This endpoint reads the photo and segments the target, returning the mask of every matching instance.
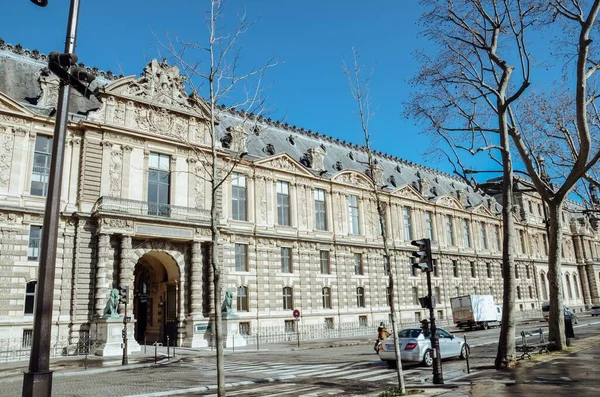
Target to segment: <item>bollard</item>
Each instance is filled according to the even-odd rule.
[[[155,346],[155,357],[154,362],[156,365],[157,361],[157,352],[158,344],[156,340],[154,344]]]
[[[235,351],[235,338],[232,338],[232,351]]]
[[[470,352],[470,348],[467,348],[466,351],[466,359],[467,373],[470,374],[470,365],[469,360]],[[465,344],[467,344],[467,338],[465,333],[464,338]]]
[[[171,337],[167,336],[167,357],[170,361],[170,338]]]
[[[84,365],[84,369],[87,370],[88,366],[88,353],[86,353],[85,356]]]

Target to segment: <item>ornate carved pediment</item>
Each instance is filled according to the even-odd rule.
[[[332,180],[338,182],[350,185],[367,189],[372,189],[372,185],[370,181],[369,181],[367,177],[355,171],[345,171],[335,176]]]
[[[19,113],[25,116],[32,116],[34,115],[31,111],[24,107],[16,101],[1,92],[0,93],[0,110],[7,110],[13,112]]]
[[[464,209],[459,201],[452,197],[447,196],[443,196],[438,199],[436,203],[439,205],[445,206],[447,207],[459,209]]]
[[[411,186],[409,185],[405,185],[392,192],[392,195],[400,197],[408,198],[409,199],[423,201],[423,197]]]
[[[180,76],[178,67],[167,65],[166,60],[160,61],[153,59],[144,69],[140,77],[131,76],[120,79],[106,86],[102,93],[107,95],[130,98],[138,102],[142,102],[150,104],[154,107],[163,107],[197,115],[199,113],[205,116],[209,114],[209,109],[206,104],[201,98],[187,94],[184,84],[186,80],[184,76]]]
[[[304,169],[304,167],[288,155],[286,154],[282,154],[274,157],[261,160],[256,163],[258,165],[263,166],[267,168],[285,171],[293,173],[300,173],[304,175],[312,175]]]
[[[483,215],[489,216],[493,216],[493,215],[489,209],[483,204],[479,204],[473,211],[473,213]]]

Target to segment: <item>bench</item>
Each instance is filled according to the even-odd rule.
[[[537,350],[539,354],[544,353],[549,353],[549,346],[553,343],[545,340],[543,331],[540,327],[538,330],[532,331],[521,331],[521,344],[516,346],[516,350],[522,353],[519,359],[523,359],[526,358],[531,359],[530,352]],[[528,340],[528,338],[539,334],[539,338],[538,341],[533,340],[533,341]]]

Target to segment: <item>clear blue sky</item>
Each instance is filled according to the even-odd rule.
[[[417,67],[413,57],[414,50],[430,45],[420,35],[421,27],[419,20],[421,12],[418,0],[381,0],[374,2],[359,0],[312,0],[296,1],[274,0],[228,0],[225,11],[231,16],[246,9],[251,19],[261,18],[243,38],[243,60],[246,65],[257,67],[273,56],[284,63],[269,71],[265,82],[269,86],[267,105],[273,110],[271,117],[305,128],[356,143],[363,143],[355,108],[342,67],[342,57],[351,63],[351,48],[356,46],[364,64],[375,67],[371,89],[372,103],[377,110],[371,124],[373,148],[412,161],[449,171],[443,160],[427,158],[424,154],[430,142],[412,120],[405,120],[402,115],[402,102],[407,99],[410,88],[406,81],[416,73]],[[129,75],[139,75],[149,60],[160,56],[155,35],[163,39],[167,33],[176,34],[189,41],[205,42],[207,33],[203,13],[209,5],[208,0],[135,1],[131,0],[82,0],[76,52],[80,61],[88,65]],[[50,0],[46,8],[37,7],[28,0],[2,0],[0,8],[0,37],[7,42],[46,53],[63,49],[69,2],[65,0]]]

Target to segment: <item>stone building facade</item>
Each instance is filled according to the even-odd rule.
[[[393,254],[391,270],[384,267],[383,246],[373,199],[365,172],[363,148],[300,128],[238,112],[221,110],[218,115],[222,162],[236,152],[244,155],[223,186],[218,203],[224,290],[233,293],[233,310],[241,332],[248,333],[265,325],[293,329],[292,309],[300,309],[304,324],[370,324],[389,319],[388,299],[394,299],[402,322],[412,322],[427,316],[416,299],[426,294],[425,277],[410,270],[411,239],[431,237],[437,263],[432,283],[438,299],[437,316],[443,320],[451,316],[450,297],[471,294],[493,294],[498,304],[502,298],[500,205],[495,198],[474,192],[461,181],[438,171],[378,152],[378,179],[388,209],[386,223]],[[205,176],[208,108],[201,99],[188,97],[177,69],[154,59],[139,77],[118,77],[97,70],[100,100],[73,95],[65,156],[53,315],[54,333],[73,337],[88,330],[102,314],[109,290],[129,284],[137,342],[163,340],[168,336],[182,346],[204,346],[212,312],[209,255],[210,196]],[[45,192],[47,184],[58,80],[44,70],[47,56],[0,42],[0,107],[0,338],[29,337],[32,327]],[[547,248],[542,202],[535,195],[520,193],[517,197],[517,305],[520,311],[539,313],[541,302],[548,299]],[[577,310],[599,301],[600,263],[598,231],[581,214],[575,203],[569,203],[565,216],[562,272],[566,305]],[[398,285],[392,298],[387,295],[387,271],[394,271]]]

